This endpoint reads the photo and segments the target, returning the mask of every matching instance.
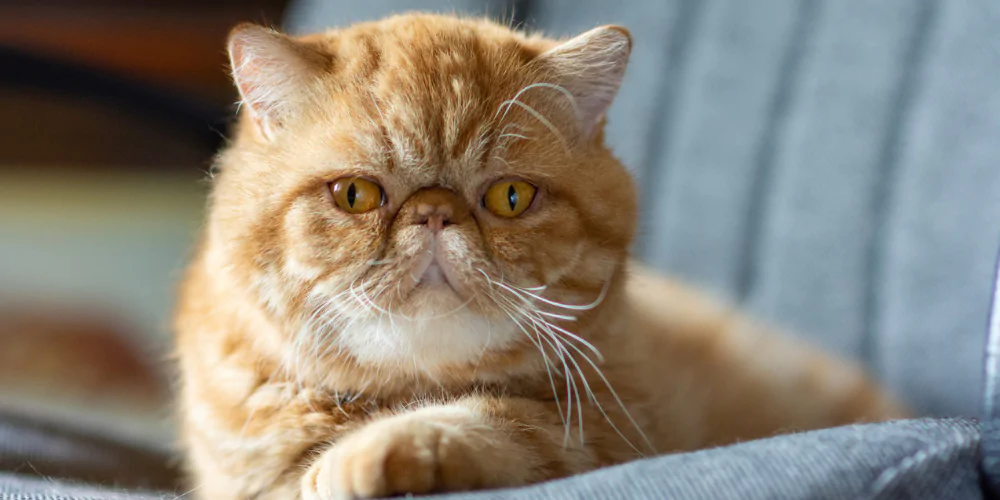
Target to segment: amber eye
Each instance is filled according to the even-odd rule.
[[[498,216],[512,218],[520,215],[529,208],[535,196],[537,189],[530,183],[520,180],[506,180],[496,182],[489,187],[483,199],[484,206]]]
[[[364,178],[353,177],[336,180],[329,186],[334,200],[338,207],[351,214],[360,214],[380,207],[384,201],[382,188],[377,184]]]

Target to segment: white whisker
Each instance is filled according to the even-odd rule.
[[[569,145],[565,138],[555,125],[532,107],[520,101],[512,100],[504,101],[504,104],[509,103],[508,107],[515,105],[523,109],[530,114],[547,128],[560,142],[567,151],[569,150]]]
[[[510,100],[506,101],[499,106],[497,111],[494,116],[494,120],[499,114],[500,109],[507,105],[506,109],[501,120],[504,118],[509,110],[510,106],[509,102],[518,100],[521,95],[534,88],[547,88],[559,91],[561,93],[566,97],[574,111],[575,116],[579,116],[579,110],[574,96],[565,88],[559,85],[545,82],[535,82],[537,83],[530,84],[518,91]]]
[[[542,315],[566,321],[576,321],[577,317],[573,316],[554,313],[549,312],[540,310],[536,311]]]
[[[564,329],[551,324],[545,321],[546,324],[567,336],[583,344],[597,356],[599,360],[603,361],[603,356],[595,346],[577,335]],[[509,285],[499,282],[496,284],[507,290],[529,303],[531,302],[523,296],[521,291],[515,289]],[[532,297],[538,298],[538,296],[530,293],[523,292]]]
[[[518,318],[508,307],[519,309],[516,305],[512,304],[509,300],[501,296],[493,296],[493,281],[486,272],[477,268],[475,269],[484,276],[489,287],[491,296],[496,300],[501,309],[515,324],[535,346],[541,353],[549,382],[551,387],[558,413],[563,424],[564,429],[568,429],[570,424],[564,415],[555,385],[555,381],[552,372],[552,368],[549,357],[541,343],[536,337],[530,334]],[[564,370],[566,367],[565,360],[563,360]],[[503,299],[503,303],[498,301]],[[537,337],[541,338],[540,333]]]
[[[565,304],[550,300],[525,289],[521,289],[525,293],[536,299],[553,306],[569,310],[585,311],[596,308],[605,298],[610,286],[610,280],[606,280],[602,288],[599,295],[595,301],[589,304],[581,305]]]
[[[533,140],[532,138],[520,134],[512,133],[505,133],[498,136],[498,140],[503,139],[509,137],[525,140]]]
[[[648,438],[626,407],[620,397],[596,362],[579,347],[568,340],[574,340],[588,348],[598,357],[598,362],[603,362],[600,352],[591,344],[579,336],[545,319],[545,317],[560,319],[576,318],[571,316],[546,312],[533,305],[532,299],[549,305],[572,310],[588,310],[597,307],[604,299],[610,287],[610,278],[604,282],[599,296],[593,303],[585,305],[564,304],[542,297],[537,293],[545,290],[545,285],[531,289],[518,287],[504,283],[502,279],[494,280],[483,270],[475,269],[485,277],[492,291],[505,291],[518,300],[516,304],[511,298],[500,295],[494,295],[495,301],[528,336],[537,347],[540,345],[508,308],[513,308],[521,318],[529,323],[530,327],[542,341],[550,346],[563,364],[567,381],[567,405],[571,406],[571,398],[575,395],[578,411],[580,438],[583,442],[583,415],[579,389],[567,363],[567,359],[579,376],[588,400],[593,403],[611,428],[640,455],[645,455],[624,434],[612,420],[591,388],[582,368],[575,358],[574,353],[580,355],[601,380],[627,420],[643,440],[648,449],[655,450]],[[564,418],[555,387],[554,380],[550,380],[560,414],[567,432],[572,419],[573,409],[568,407]],[[568,440],[568,435],[564,435],[564,440]]]

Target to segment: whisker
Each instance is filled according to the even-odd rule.
[[[607,380],[589,357],[574,345],[564,341],[561,341],[550,334],[551,338],[554,340],[567,356],[581,378],[588,396],[588,400],[592,401],[606,421],[619,436],[640,455],[644,455],[620,430],[607,414],[600,402],[592,390],[579,364],[574,357],[565,347],[567,345],[572,348],[585,359],[588,363],[601,377],[609,391],[613,393],[620,406],[624,413],[628,415],[629,420],[636,426],[636,430],[645,437],[640,428],[634,423],[626,408],[622,405],[615,392]]]
[[[505,164],[507,167],[511,167],[509,161],[497,155],[494,155],[490,157],[495,160]]]
[[[555,125],[532,107],[520,101],[512,100],[504,101],[504,104],[509,103],[508,109],[509,111],[510,106],[516,105],[526,111],[547,128],[560,142],[564,148],[568,151],[569,147],[568,143],[565,138]]]
[[[515,304],[508,297],[497,296],[498,304],[506,311],[504,303],[518,311],[519,315],[532,324],[532,329],[540,340],[549,345],[564,367],[562,372],[566,383],[566,410],[564,415],[555,385],[550,373],[550,384],[561,420],[564,428],[564,446],[568,446],[572,424],[574,397],[576,403],[580,442],[584,442],[583,411],[579,387],[566,358],[569,353],[561,344],[559,340],[550,333],[546,334],[537,327],[544,324],[532,315],[535,309],[526,309],[531,304],[516,294],[512,295],[522,300],[522,305]],[[532,335],[528,333],[517,318],[511,317],[518,326],[532,341],[541,351],[547,362],[547,355]],[[585,378],[581,378],[581,382],[587,390],[590,398],[589,385]],[[493,282],[484,271],[478,270],[489,282]],[[577,366],[577,373],[582,377],[584,376]],[[496,282],[497,285],[504,286],[502,282]],[[576,364],[572,357],[570,361]]]
[[[565,304],[548,299],[522,288],[522,291],[531,297],[553,306],[569,310],[585,311],[594,309],[604,300],[610,287],[610,280],[606,280],[602,287],[598,297],[590,304],[581,305]]]
[[[565,315],[539,310],[537,312],[542,315],[559,319],[566,321],[576,321],[578,317],[567,315]]]
[[[599,368],[585,353],[573,344],[566,342],[565,344],[579,353],[601,379],[619,407],[629,422],[637,432],[651,451],[655,451],[655,448],[629,411],[602,371]],[[604,410],[602,405],[597,402],[595,397],[596,406],[614,430],[640,455],[645,455],[630,442],[610,419]],[[571,356],[569,356],[572,362],[575,359]],[[578,370],[580,365],[576,365]]]
[[[529,130],[525,127],[524,127],[517,123],[512,122],[506,124],[501,128],[500,133],[502,135],[506,133],[508,128],[515,128],[519,130],[524,131]],[[498,111],[499,113],[499,108]]]
[[[507,307],[511,307],[519,309],[507,299],[501,296],[493,296],[493,280],[483,270],[476,268],[485,278],[490,290],[490,294],[501,309],[515,324],[541,353],[558,412],[562,421],[564,429],[568,429],[569,423],[564,415],[555,385],[555,381],[552,372],[552,368],[549,357],[540,341],[541,335],[536,331],[537,338],[530,334],[518,318]],[[565,360],[563,360],[564,370],[566,367]]]
[[[505,134],[500,134],[497,138],[498,140],[509,137],[525,140],[533,140],[533,138],[519,134],[513,133],[503,133]]]
[[[595,346],[589,342],[575,334],[558,326],[552,325],[546,322],[550,326],[558,330],[558,331],[583,344],[589,349],[594,352],[598,359],[603,361],[603,356]],[[518,296],[527,302],[531,302],[522,296],[520,291],[516,290],[508,285],[498,281],[497,285],[506,289],[512,293]],[[535,297],[535,295],[529,293],[530,296]]]
[[[579,436],[581,445],[584,441],[583,414],[582,403],[580,399],[580,392],[577,388],[575,380],[570,369],[565,363],[566,356],[576,368],[578,374],[580,375],[581,381],[588,395],[588,399],[594,400],[593,395],[585,376],[580,370],[579,366],[575,361],[571,354],[567,351],[563,345],[564,342],[548,334],[549,342],[557,352],[561,351],[560,359],[562,359],[567,372],[575,390],[567,395],[568,400],[574,392],[578,409],[579,429]],[[563,441],[568,441],[569,428],[567,428]]]
[[[571,349],[580,355],[601,380],[626,418],[650,450],[655,450],[647,436],[631,414],[620,397],[596,362],[579,347],[567,340],[573,339],[588,346],[598,358],[599,362],[603,362],[599,351],[592,345],[577,335],[549,322],[544,318],[546,312],[533,306],[530,299],[534,298],[544,303],[568,309],[585,310],[594,308],[603,301],[610,286],[610,279],[606,280],[598,297],[592,304],[577,306],[555,302],[522,288],[491,279],[485,271],[477,269],[487,280],[492,290],[493,283],[499,287],[498,291],[506,291],[521,301],[523,305],[519,306],[511,302],[509,298],[500,295],[496,301],[506,311],[503,303],[515,308],[542,340],[555,350],[567,371],[566,376],[573,379],[573,386],[567,379],[567,403],[576,388],[575,380],[566,364],[567,357],[579,376],[588,397],[614,431],[640,455],[645,455],[624,434],[612,420],[591,388],[581,366],[577,361]],[[582,402],[579,398],[580,390],[575,391],[580,423],[580,437],[583,441]],[[565,423],[571,419],[572,410],[568,408]],[[544,287],[534,287],[540,291]],[[552,387],[555,395],[554,381]]]
[[[518,91],[510,100],[506,101],[499,106],[494,116],[494,120],[499,114],[500,110],[506,103],[507,107],[501,120],[505,117],[510,107],[509,101],[517,101],[520,96],[529,90],[536,88],[549,88],[558,91],[564,95],[570,103],[576,116],[579,116],[579,110],[574,96],[565,88],[559,85],[545,82],[535,82],[537,83],[530,84]]]

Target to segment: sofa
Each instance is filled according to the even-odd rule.
[[[599,24],[618,23],[632,30],[635,46],[625,83],[608,119],[608,141],[641,183],[642,230],[634,253],[647,263],[835,353],[861,363],[922,417],[914,420],[853,426],[782,436],[703,451],[654,458],[527,488],[454,495],[458,498],[740,498],[989,498],[1000,494],[1000,315],[991,313],[1000,218],[1000,7],[989,1],[907,0],[638,0],[617,2],[558,0],[368,0],[364,2],[296,1],[290,7],[285,28],[301,33],[413,9],[488,14],[555,35],[571,35]],[[104,437],[84,436],[11,415],[0,426],[0,499],[76,499],[173,498],[186,493],[171,482],[175,475],[167,456]]]

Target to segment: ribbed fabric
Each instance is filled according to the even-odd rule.
[[[979,454],[980,432],[975,422],[964,420],[933,420],[929,419],[880,424],[851,426],[749,442],[728,447],[649,459],[574,477],[524,488],[432,497],[459,500],[511,499],[516,500],[566,500],[587,498],[621,500],[669,498],[679,500],[717,499],[721,500],[818,499],[834,500],[877,499],[897,499],[970,500],[984,497],[980,489]],[[24,476],[0,475],[0,500],[101,500],[172,499],[185,492],[169,493],[115,490],[106,487],[68,484]]]
[[[939,415],[976,415],[981,387],[979,367],[993,256],[1000,238],[1000,173],[1000,52],[995,51],[1000,9],[986,1],[948,2],[929,0],[770,0],[761,2],[701,1],[683,40],[683,54],[662,58],[681,63],[665,69],[675,82],[663,90],[674,97],[655,113],[665,126],[649,132],[658,154],[637,156],[618,133],[648,122],[611,116],[609,136],[623,158],[637,159],[645,201],[639,250],[646,261],[841,355],[861,360],[920,413]],[[615,105],[629,110],[655,101],[624,91]],[[656,45],[660,40],[638,31],[635,46]],[[587,17],[588,3],[572,15],[599,24],[600,16]],[[641,11],[638,1],[625,10]]]

